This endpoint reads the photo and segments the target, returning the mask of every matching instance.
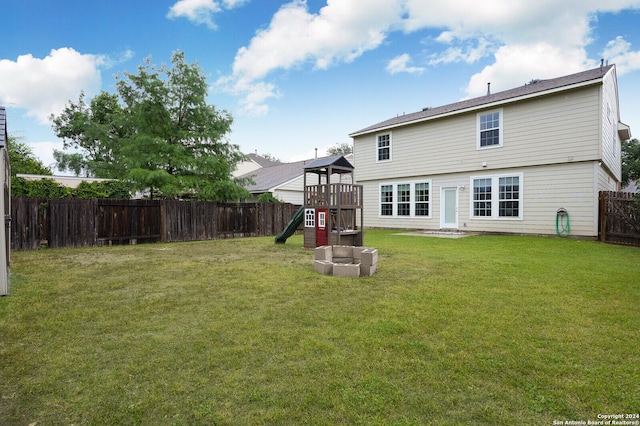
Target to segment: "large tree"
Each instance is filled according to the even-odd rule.
[[[44,166],[42,162],[34,155],[32,149],[25,143],[21,142],[15,137],[11,135],[8,135],[7,147],[10,163],[11,171],[11,175],[22,174],[53,175],[50,168]]]
[[[125,73],[117,80],[117,94],[102,92],[86,104],[82,94],[77,103],[70,102],[61,115],[52,118],[54,131],[64,142],[64,149],[75,149],[76,153],[56,153],[59,164],[91,176],[111,178],[123,178],[132,181],[137,190],[150,190],[152,194],[168,197],[192,197],[198,199],[227,201],[237,199],[247,195],[240,182],[233,179],[232,174],[236,163],[244,158],[238,147],[225,139],[231,128],[232,118],[229,113],[207,103],[207,86],[205,74],[197,64],[186,64],[183,52],[174,52],[171,67],[152,65],[148,58],[138,69],[137,74]]]
[[[351,143],[346,142],[342,142],[335,145],[327,149],[327,154],[331,156],[352,154],[351,153],[353,152],[353,148]]]
[[[630,139],[622,143],[622,184],[624,188],[629,182],[640,179],[640,141],[637,139]]]

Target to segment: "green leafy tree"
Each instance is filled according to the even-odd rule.
[[[353,152],[353,148],[351,144],[346,142],[342,143],[338,143],[338,144],[327,149],[327,153],[329,156],[344,155],[350,154]]]
[[[75,198],[90,199],[100,198],[123,199],[128,199],[131,197],[130,192],[130,185],[126,182],[114,180],[115,181],[100,181],[90,182],[82,181],[76,188],[72,190],[70,195]]]
[[[29,181],[21,177],[12,177],[11,188],[12,196],[19,197],[50,198],[66,198],[70,196],[71,192],[70,188],[63,186],[49,178],[45,178],[32,181]]]
[[[101,188],[105,195],[105,198],[118,199],[127,199],[131,198],[132,189],[132,185],[128,182],[118,180],[111,181],[95,182],[96,185]]]
[[[29,190],[29,181],[21,177],[12,177],[11,182],[11,195],[14,197],[27,197]]]
[[[275,162],[280,162],[280,159],[269,153],[264,153],[266,154],[260,154],[260,156],[270,161]]]
[[[127,135],[124,126],[125,117],[117,96],[103,91],[91,100],[89,104],[86,103],[84,93],[81,93],[77,103],[70,102],[59,116],[52,116],[53,128],[57,136],[63,139],[63,151],[54,150],[54,157],[58,169],[71,171],[77,176],[83,174],[88,177],[122,178],[124,171],[121,162],[120,152],[122,144],[125,140]],[[68,149],[74,149],[80,152],[63,152]]]
[[[270,192],[265,192],[261,194],[260,194],[258,198],[258,202],[263,203],[280,203],[281,201]]]
[[[20,141],[15,137],[8,135],[7,148],[10,161],[11,175],[22,174],[53,175],[50,168],[44,166],[40,160],[34,155],[32,149],[26,144]]]
[[[67,153],[58,150],[54,150],[53,155],[56,162],[57,168],[59,170],[62,172],[70,172],[75,176],[88,175],[89,173],[85,160],[84,155],[79,153]]]
[[[622,142],[622,187],[626,186],[629,182],[640,179],[640,141],[637,139],[632,139]]]
[[[124,179],[133,182],[134,189],[151,191],[151,196],[192,198],[206,200],[230,201],[245,197],[249,194],[242,186],[244,182],[231,177],[236,163],[245,158],[236,145],[230,144],[225,138],[231,129],[232,117],[225,111],[220,111],[206,102],[208,88],[202,69],[196,64],[186,64],[183,52],[175,52],[172,57],[171,68],[153,66],[148,59],[138,69],[138,74],[125,73],[118,79],[116,95],[103,92],[86,104],[82,94],[77,103],[70,102],[61,115],[52,117],[53,129],[64,142],[64,149],[77,149],[83,158],[59,154],[59,165],[76,170],[83,170],[90,176]]]

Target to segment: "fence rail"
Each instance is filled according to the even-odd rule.
[[[191,202],[168,200],[119,200],[101,199],[97,200],[29,198],[15,197],[12,201],[11,250],[33,250],[45,246],[54,248],[120,244],[133,244],[151,242],[174,242],[257,236],[273,236],[283,230],[299,206],[286,203],[247,203],[233,204],[210,202]]]
[[[599,237],[600,241],[619,244],[632,245],[640,246],[640,198],[635,193],[603,191],[599,193]]]

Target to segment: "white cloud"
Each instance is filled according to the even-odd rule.
[[[444,52],[432,55],[429,65],[436,65],[441,63],[464,62],[470,63],[493,53],[495,62],[471,77],[466,90],[469,97],[486,94],[488,81],[493,92],[518,86],[534,78],[546,78],[555,77],[597,66],[600,60],[588,58],[586,48],[592,41],[592,29],[598,12],[618,12],[625,9],[640,7],[640,0],[565,0],[560,8],[556,0],[542,0],[533,5],[527,1],[514,1],[506,3],[498,1],[483,2],[481,7],[476,7],[476,2],[471,0],[438,1],[426,3],[419,0],[407,0],[408,17],[405,22],[407,31],[414,31],[425,27],[446,28],[435,40],[450,46]],[[616,61],[632,64],[636,57],[624,43],[616,43],[610,47],[625,53],[616,57]],[[482,39],[491,41],[484,45]]]
[[[85,92],[89,98],[98,93],[101,86],[101,77],[99,69],[107,61],[106,56],[86,54],[82,54],[70,48],[51,49],[50,54],[43,58],[36,58],[29,54],[19,56],[16,61],[4,59],[0,61],[0,102],[6,105],[26,110],[28,116],[36,118],[41,124],[48,124],[50,115],[60,113],[69,100],[77,99],[81,91]]]
[[[532,40],[544,40],[559,43],[573,44],[584,41],[583,37],[588,33],[591,13],[604,7],[606,0],[563,0],[561,7],[556,0],[540,0],[533,5],[530,1],[516,0],[506,2],[498,0],[483,1],[480,5],[476,0],[438,0],[426,2],[422,0],[406,0],[407,17],[404,21],[404,28],[408,31],[414,31],[426,28],[446,28],[442,36],[464,40],[489,35],[508,43],[515,42],[521,43]],[[627,0],[628,4],[637,3],[637,0]]]
[[[513,83],[524,84],[523,78],[543,78],[560,75],[598,65],[587,57],[586,48],[592,41],[591,31],[598,13],[640,8],[640,0],[564,0],[561,5],[555,0],[541,0],[533,4],[527,0],[487,0],[480,4],[474,0],[331,0],[317,13],[309,13],[305,0],[294,0],[280,8],[266,28],[257,32],[248,45],[239,49],[234,61],[232,74],[219,80],[231,92],[244,98],[243,104],[267,112],[266,101],[279,96],[275,83],[259,84],[279,70],[288,70],[310,64],[316,69],[325,69],[337,63],[353,61],[364,53],[379,47],[393,31],[414,32],[429,29],[442,31],[435,41],[438,49],[422,53],[429,59],[423,66],[409,66],[411,57],[407,54],[395,57],[387,66],[387,72],[422,72],[425,65],[435,66],[452,63],[475,63],[494,54],[495,62],[472,78],[467,89],[468,94],[485,93],[488,79],[496,89]],[[607,49],[618,61],[635,70],[638,55],[619,39]]]
[[[273,17],[269,26],[256,34],[247,47],[240,48],[235,56],[232,75],[219,80],[219,84],[230,86],[229,90],[247,97],[256,97],[250,90],[258,86],[264,99],[278,97],[276,85],[271,84],[267,86],[273,91],[269,93],[263,92],[266,87],[254,84],[276,70],[286,70],[311,62],[316,69],[325,69],[339,62],[351,62],[365,52],[377,48],[384,40],[386,35],[400,16],[402,11],[401,2],[384,0],[328,0],[327,5],[316,14],[309,13],[306,2],[302,0],[295,0],[283,6]]]
[[[410,54],[404,53],[390,60],[386,67],[387,72],[394,74],[404,72],[412,74],[420,74],[424,72],[426,68],[418,67],[408,66],[411,60]]]
[[[213,20],[214,15],[223,11],[223,9],[232,9],[241,6],[249,0],[223,0],[222,2],[214,0],[179,0],[170,8],[167,17],[171,19],[180,18],[184,17],[196,24],[201,24],[205,25],[211,29],[216,29],[217,27]]]
[[[544,43],[533,44],[524,44],[503,46],[495,53],[495,63],[484,68],[481,72],[473,75],[467,88],[467,92],[470,97],[480,96],[487,93],[487,83],[491,83],[491,91],[496,92],[523,85],[533,79],[542,79],[560,76],[584,70],[585,66],[592,67],[597,66],[597,62],[588,60],[583,49],[566,50],[557,46]]]
[[[450,47],[443,51],[431,55],[429,62],[429,65],[434,65],[463,62],[470,64],[475,63],[495,50],[494,44],[483,37],[481,37],[475,40],[469,41],[463,46]],[[443,34],[437,39],[440,41],[446,40],[447,43],[453,43],[456,37],[450,38],[451,33]],[[441,36],[445,34],[445,38]]]
[[[615,40],[609,41],[601,56],[611,63],[615,63],[618,75],[622,75],[626,73],[640,69],[640,51],[631,51],[631,44],[619,35]]]
[[[58,171],[55,167],[55,160],[53,156],[53,151],[56,150],[62,151],[63,147],[63,141],[53,142],[47,141],[45,142],[31,142],[26,144],[31,148],[33,153],[42,163],[45,167],[49,167],[54,173]]]

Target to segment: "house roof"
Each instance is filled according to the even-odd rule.
[[[593,84],[601,82],[603,78],[615,65],[608,65],[586,71],[556,78],[543,80],[533,80],[523,86],[504,91],[433,108],[425,108],[421,111],[395,117],[354,132],[348,136],[354,137],[380,130],[419,122],[482,107],[545,94],[547,92],[552,93],[556,91]]]

